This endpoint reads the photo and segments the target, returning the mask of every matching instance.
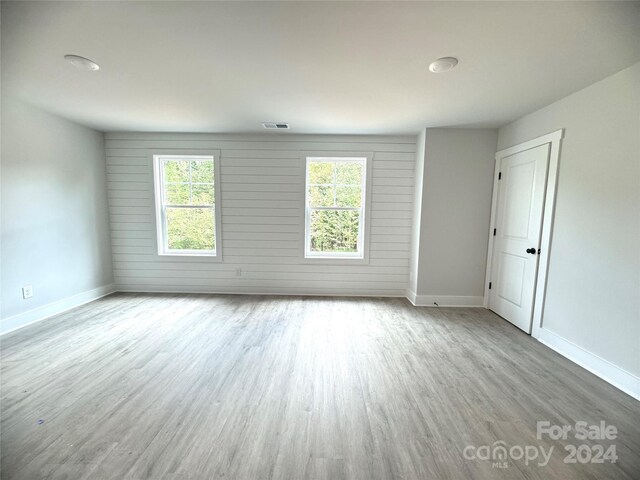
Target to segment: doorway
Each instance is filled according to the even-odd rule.
[[[542,324],[542,314],[551,240],[560,143],[563,131],[558,131],[507,149],[497,152],[487,267],[487,283],[485,291],[485,306],[527,333],[536,336]]]

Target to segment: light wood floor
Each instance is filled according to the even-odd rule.
[[[328,479],[571,479],[640,479],[640,404],[527,336],[492,313],[482,309],[416,308],[401,299],[116,294],[1,338],[1,479]],[[536,440],[536,420],[560,424],[608,422],[620,430],[615,442],[577,442],[616,444],[618,464],[563,464],[565,441]],[[465,446],[491,445],[500,439],[508,445],[555,447],[549,466],[540,467],[512,459],[506,468],[492,468],[491,462],[463,458]]]

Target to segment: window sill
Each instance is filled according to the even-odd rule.
[[[196,258],[204,260],[205,259],[212,262],[221,262],[223,257],[219,254],[195,253],[190,253],[164,252],[162,253],[158,253],[158,257],[185,258]]]
[[[324,257],[320,256],[318,257],[304,257],[301,259],[301,263],[306,264],[338,265],[368,265],[370,260],[366,257],[339,257],[341,256],[333,257]]]

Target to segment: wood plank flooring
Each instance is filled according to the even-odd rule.
[[[489,311],[481,309],[415,308],[403,299],[124,294],[115,294],[1,338],[1,479],[363,479],[640,479],[640,403],[535,341]],[[555,447],[547,467],[510,458],[503,469],[489,461],[464,459],[465,446],[492,445],[501,440],[507,445]],[[554,424],[597,423],[603,420],[618,427],[618,439],[606,442],[536,439],[536,422],[545,420]],[[565,444],[616,444],[617,464],[564,464]]]

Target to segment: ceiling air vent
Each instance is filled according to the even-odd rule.
[[[266,122],[262,124],[265,129],[280,129],[284,130],[286,129],[290,129],[290,127],[288,123],[278,123]]]

